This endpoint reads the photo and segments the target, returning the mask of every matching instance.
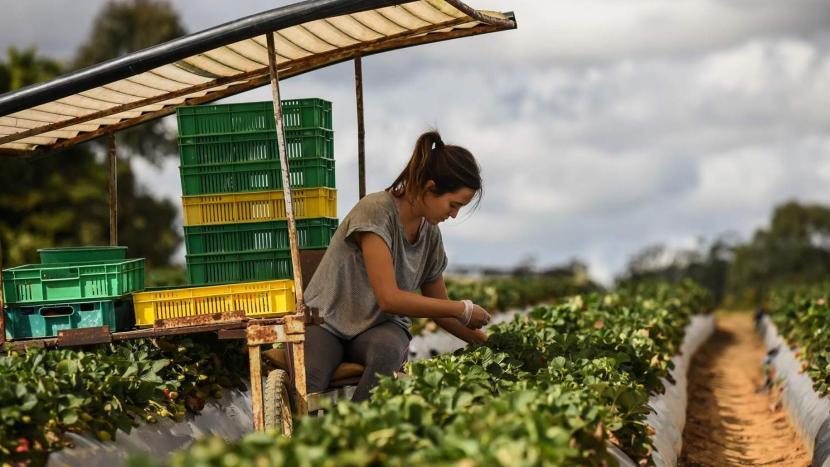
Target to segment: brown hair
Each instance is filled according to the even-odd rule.
[[[433,130],[423,134],[417,139],[410,161],[393,183],[387,188],[395,197],[400,197],[407,193],[422,196],[426,193],[426,183],[431,180],[437,185],[431,192],[436,195],[441,195],[454,192],[461,188],[466,187],[472,189],[476,192],[477,204],[482,192],[482,182],[480,174],[480,168],[471,152],[460,146],[444,144],[439,133]]]

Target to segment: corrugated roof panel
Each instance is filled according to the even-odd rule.
[[[85,115],[93,111],[85,107],[79,107],[75,105],[66,104],[66,99],[61,100],[38,106],[32,110],[40,112],[38,121],[54,122],[55,121],[67,119],[73,117]]]
[[[313,55],[310,51],[304,49],[299,47],[279,33],[274,33],[275,47],[279,56],[283,56],[291,60],[298,60]],[[254,37],[252,40],[262,47],[266,49],[266,52],[262,54],[267,62],[267,40],[265,35]],[[277,63],[283,63],[283,60],[278,60]]]
[[[250,39],[228,45],[229,48],[251,60],[260,63],[260,66],[267,66],[267,49],[255,41]],[[278,51],[278,56],[281,56],[280,61],[285,61],[286,57],[282,56]]]
[[[252,71],[263,68],[263,65],[249,59],[230,48],[226,47],[222,47],[205,53],[203,55],[231,68],[242,71]]]
[[[168,90],[157,89],[136,83],[130,80],[120,80],[109,84],[104,88],[141,98],[145,98],[157,96],[166,93]]]
[[[356,12],[362,3],[353,0],[336,0],[319,6],[298,4],[289,9],[276,9],[236,21],[94,66],[95,75],[69,74],[54,83],[45,83],[0,97],[0,106],[8,115],[0,117],[0,152],[62,142],[62,147],[92,138],[102,133],[103,127],[116,124],[118,129],[170,114],[177,105],[210,102],[266,83],[268,58],[263,25],[294,24],[273,32],[279,64],[288,77],[347,59],[362,49],[368,54],[473,34],[515,28],[515,22],[504,14],[491,12],[490,19],[465,5],[438,0],[424,0]],[[354,13],[324,17],[320,12],[326,10]],[[290,22],[302,17],[318,19],[299,24]],[[462,25],[452,25],[461,17],[470,21]],[[374,1],[374,5],[391,5],[393,1]],[[309,11],[296,11],[293,7],[305,8]],[[218,79],[226,84],[215,85]]]
[[[392,7],[387,7],[376,10],[391,21],[407,29],[416,29],[431,25],[431,23],[426,22],[399,6]]]
[[[358,42],[364,42],[376,40],[385,36],[368,28],[350,16],[342,16],[323,21],[317,21],[307,25],[309,29],[329,42],[334,43],[340,47],[352,45]],[[336,31],[336,36],[331,40],[324,34],[329,31]]]
[[[294,26],[280,31],[279,34],[293,44],[311,53],[321,53],[328,52],[336,48],[336,47],[326,42],[315,36],[305,28],[300,26]]]
[[[448,15],[426,2],[413,2],[415,3],[401,5],[403,8],[427,22],[433,24],[437,24],[457,19],[460,16]],[[460,17],[464,17],[463,13]]]
[[[114,104],[121,105],[141,100],[141,97],[122,93],[108,89],[102,86],[77,94],[80,96],[87,97],[95,100],[104,102],[105,104],[109,103]],[[109,108],[109,105],[105,105],[104,108]]]
[[[143,79],[149,75],[153,74],[181,83],[192,85],[196,85],[205,83],[211,81],[211,79],[190,73],[171,63],[154,69],[151,72],[139,74],[134,76],[133,79],[139,78]]]
[[[387,35],[399,34],[405,32],[406,30],[388,19],[376,11],[369,11],[365,12],[355,13],[350,16],[375,31],[382,32]]]

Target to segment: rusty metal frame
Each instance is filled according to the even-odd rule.
[[[355,72],[355,88],[356,100],[357,122],[358,150],[358,168],[359,190],[359,199],[362,199],[366,194],[365,169],[365,131],[364,120],[363,87],[362,60],[360,52],[356,52],[354,60]]]
[[[108,191],[109,213],[109,242],[111,246],[118,246],[117,207],[118,203],[117,182],[117,159],[115,133],[111,132],[109,136],[108,159]]]

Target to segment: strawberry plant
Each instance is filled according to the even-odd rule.
[[[303,418],[296,423],[292,439],[258,432],[231,444],[217,438],[206,439],[168,458],[169,466],[355,465],[614,465],[606,444],[615,443],[637,461],[648,465],[653,447],[646,419],[649,397],[665,390],[661,378],[669,378],[672,356],[679,351],[690,316],[711,310],[710,295],[692,284],[626,289],[613,294],[578,296],[558,305],[536,307],[531,313],[495,327],[486,345],[469,347],[450,354],[408,364],[408,378],[383,378],[369,401],[358,404],[340,402],[323,416]],[[153,460],[135,457],[130,462],[135,467],[158,466]]]
[[[31,461],[35,465],[44,463],[48,452],[68,446],[64,434],[68,432],[88,433],[104,441],[112,439],[118,429],[127,432],[140,422],[154,423],[159,416],[182,420],[187,410],[198,412],[208,397],[221,397],[222,387],[244,387],[239,369],[247,368],[245,356],[226,342],[206,337],[193,338],[161,339],[128,341],[79,349],[28,349],[24,351],[9,351],[0,358],[0,401],[0,459],[14,461]]]
[[[803,367],[814,383],[814,388],[820,396],[830,395],[830,344],[830,286],[817,286],[782,287],[770,293],[769,308],[769,315],[784,339],[792,346],[798,349],[798,356],[804,363]]]

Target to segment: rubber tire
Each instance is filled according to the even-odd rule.
[[[293,421],[288,390],[288,375],[286,371],[280,369],[276,369],[269,372],[266,381],[264,392],[264,409],[265,425],[266,429],[273,429],[282,435],[290,437],[293,429]]]

